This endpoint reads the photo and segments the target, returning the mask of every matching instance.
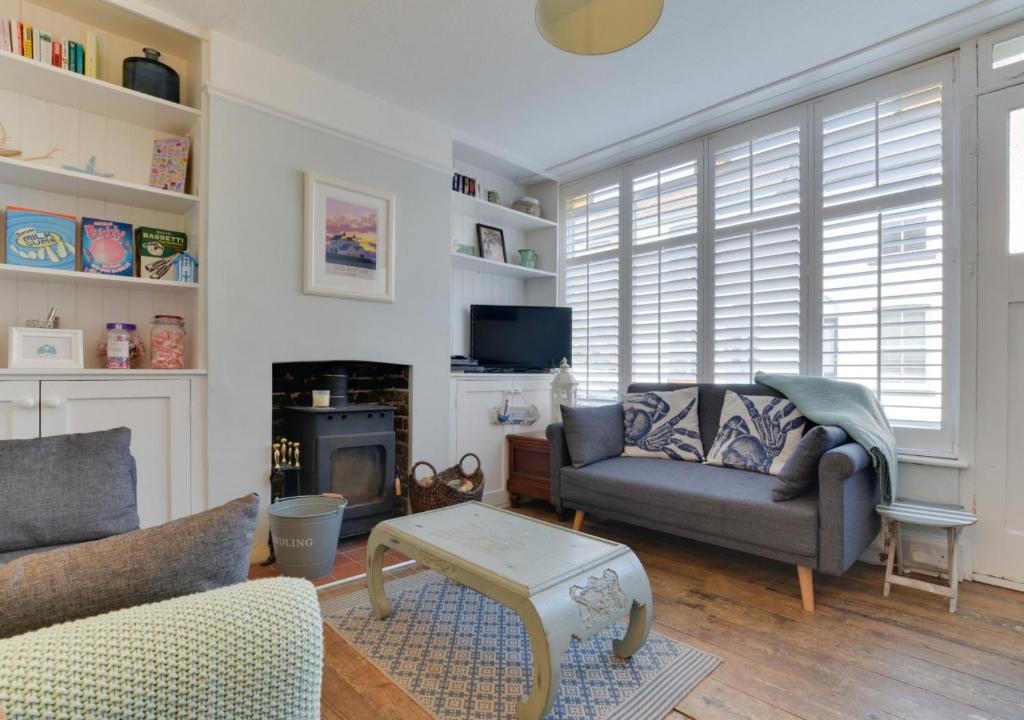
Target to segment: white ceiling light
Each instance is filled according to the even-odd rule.
[[[536,23],[540,33],[551,45],[568,52],[585,55],[595,55],[613,53],[633,45],[649,33],[660,19],[663,9],[663,0],[537,0],[535,13]]]

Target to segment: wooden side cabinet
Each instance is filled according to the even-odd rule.
[[[550,502],[551,498],[550,465],[550,446],[544,432],[515,433],[507,436],[509,464],[509,472],[507,480],[507,488],[513,508],[517,505],[519,498],[523,496]]]

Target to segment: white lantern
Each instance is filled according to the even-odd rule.
[[[578,382],[571,373],[567,359],[563,358],[560,364],[560,371],[554,378],[551,384],[552,410],[553,422],[561,421],[561,415],[560,406],[574,407],[577,402]]]

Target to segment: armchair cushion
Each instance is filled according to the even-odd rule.
[[[254,493],[219,507],[158,526],[92,542],[84,543],[20,557],[0,567],[0,639],[43,627],[118,609],[203,591],[244,581],[248,573],[250,551],[259,505],[258,497]]]
[[[131,431],[124,427],[98,432],[53,436],[32,439],[0,441],[0,552],[88,541],[128,532],[139,527],[136,499],[136,465],[130,451]]]
[[[835,426],[814,426],[802,437],[799,444],[778,473],[778,482],[772,492],[772,499],[777,502],[788,500],[808,492],[818,482],[818,469],[821,458],[828,451],[847,442],[848,436],[842,428]]]
[[[622,404],[616,404],[593,407],[575,407],[561,406],[565,437],[573,467],[580,468],[606,458],[620,456],[624,451],[624,417]]]

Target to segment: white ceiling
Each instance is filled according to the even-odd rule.
[[[531,0],[163,0],[160,7],[184,18],[238,38],[451,126],[461,139],[481,141],[504,150],[542,170],[900,34],[957,11],[986,2],[966,0],[667,0],[660,24],[641,42],[620,53],[595,57],[574,56],[547,46],[535,29]]]

